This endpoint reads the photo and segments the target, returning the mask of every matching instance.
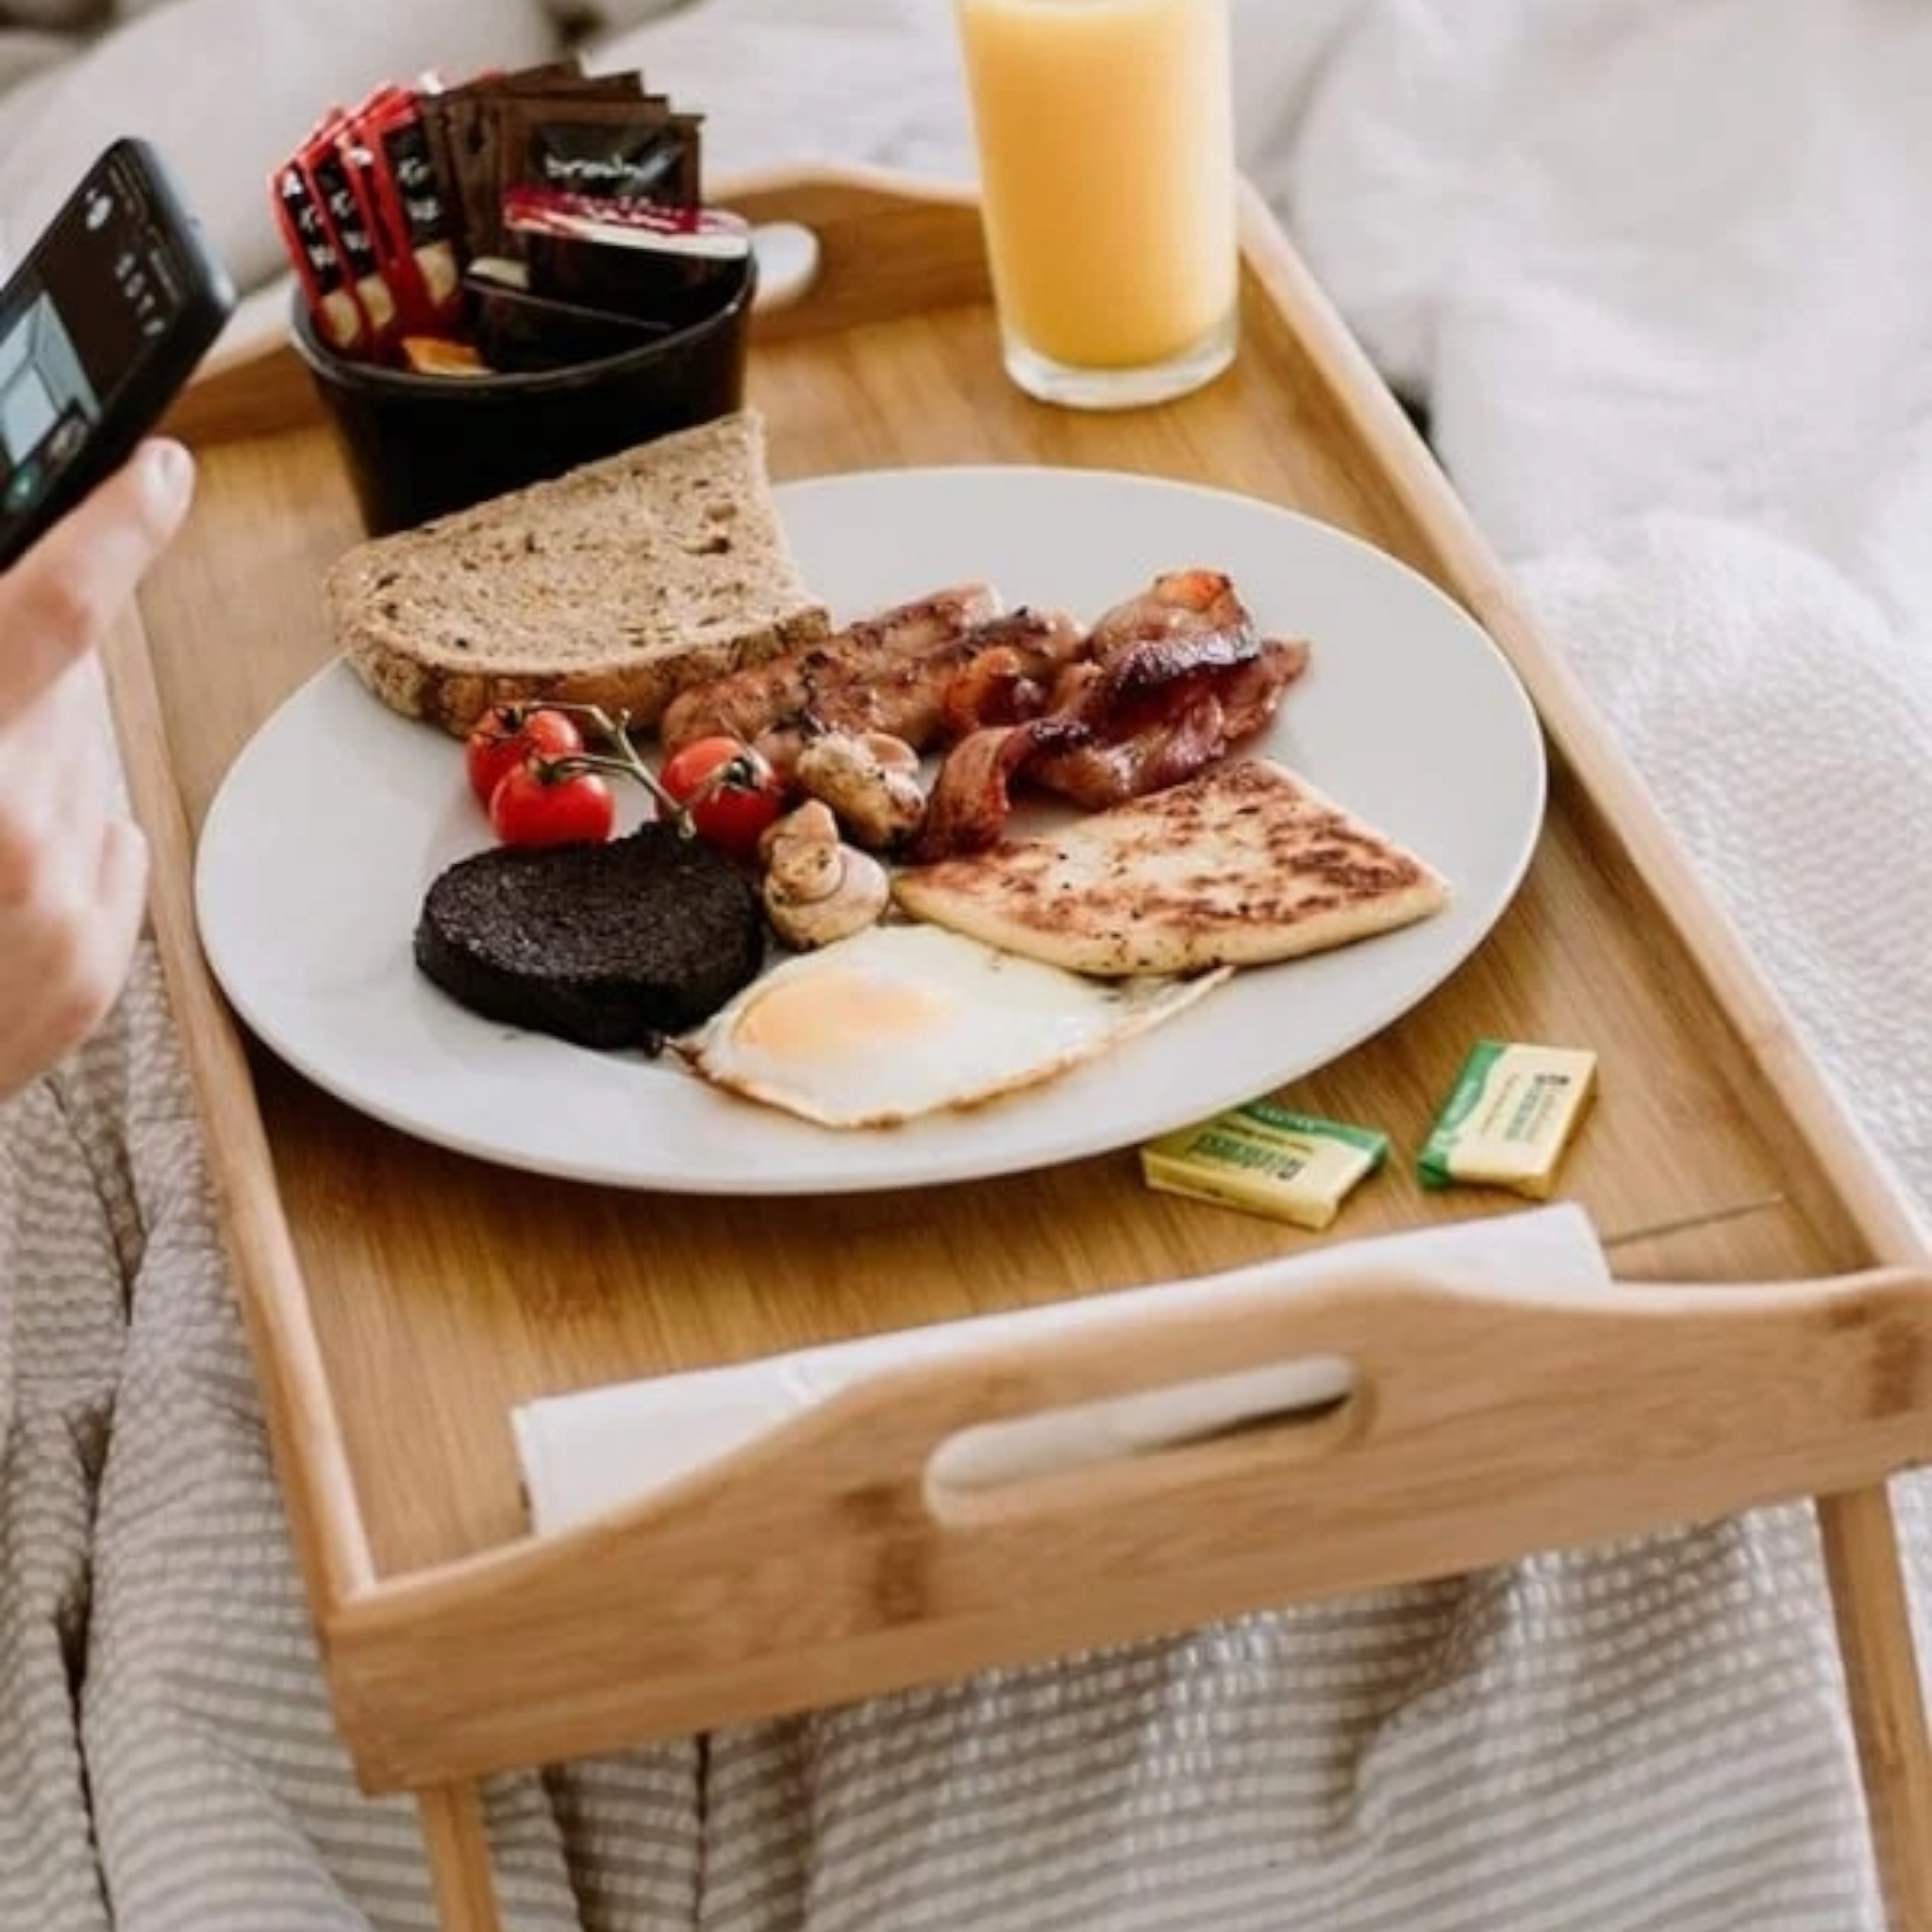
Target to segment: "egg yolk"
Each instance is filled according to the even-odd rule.
[[[915,1038],[931,1031],[949,1003],[937,988],[915,983],[871,978],[843,973],[802,975],[771,987],[744,1008],[736,1028],[738,1042],[779,1061],[846,1053]]]

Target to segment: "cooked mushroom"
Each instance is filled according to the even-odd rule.
[[[840,829],[829,806],[812,799],[774,822],[761,836],[758,853],[764,868],[764,889],[768,902],[775,897],[795,906],[827,896],[839,887],[841,869]]]
[[[807,793],[831,807],[847,834],[858,844],[874,851],[890,850],[920,826],[925,811],[925,797],[918,779],[919,756],[905,741],[882,732],[857,733],[834,731],[811,740],[799,751],[794,770],[795,780]]]
[[[836,846],[841,871],[836,888],[826,894],[798,903],[772,891],[768,874],[765,896],[766,912],[775,932],[786,943],[802,950],[811,950],[847,937],[876,922],[890,903],[890,878],[885,869],[874,857],[848,844]]]

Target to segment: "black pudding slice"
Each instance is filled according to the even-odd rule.
[[[764,954],[763,914],[756,887],[731,862],[703,841],[654,822],[612,841],[543,848],[492,847],[454,863],[433,880],[425,898],[413,945],[420,970],[452,997],[484,1017],[601,1049],[644,1045],[705,1020],[759,971]]]

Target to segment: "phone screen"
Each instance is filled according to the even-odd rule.
[[[155,231],[147,199],[137,178],[111,160],[94,173],[42,238],[0,297],[0,525],[10,525],[31,511],[75,458],[148,341],[164,334],[182,299],[170,254]]]

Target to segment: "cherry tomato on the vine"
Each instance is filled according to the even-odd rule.
[[[607,841],[614,832],[617,811],[612,787],[600,774],[552,764],[540,755],[528,756],[501,777],[490,800],[490,821],[498,840],[508,845],[541,846]]]
[[[488,810],[500,780],[531,754],[554,758],[583,750],[584,737],[573,718],[560,710],[514,705],[491,707],[469,732],[465,745],[465,763],[469,783],[480,805]]]
[[[717,735],[695,740],[666,758],[658,775],[664,790],[685,809],[696,833],[728,853],[744,858],[753,855],[763,831],[778,817],[785,805],[783,788],[765,757],[735,737]]]

